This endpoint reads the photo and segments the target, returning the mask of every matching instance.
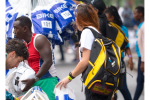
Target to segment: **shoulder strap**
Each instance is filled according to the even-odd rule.
[[[90,29],[92,32],[95,38],[98,38],[102,35],[100,34],[95,30],[91,28],[87,27],[86,27],[82,30],[86,29]]]

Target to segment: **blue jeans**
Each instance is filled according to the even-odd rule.
[[[138,100],[143,90],[144,84],[144,77],[143,73],[140,68],[141,62],[141,57],[139,57],[138,64],[138,70],[137,83],[136,89],[133,100]]]
[[[132,100],[132,98],[127,86],[126,79],[126,74],[125,72],[123,84],[122,90],[121,88],[120,91],[122,94],[125,100]],[[123,58],[121,58],[122,62],[123,63],[124,63]],[[126,72],[126,68],[125,66],[125,70]]]

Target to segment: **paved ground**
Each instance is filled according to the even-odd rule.
[[[56,46],[54,51],[55,53],[55,61],[57,70],[57,74],[60,78],[61,79],[62,79],[68,75],[68,73],[74,69],[77,63],[78,62],[72,62],[73,58],[74,60],[75,54],[74,56],[74,51],[71,50],[71,49],[66,53],[65,54],[65,61],[63,62],[59,61],[60,57],[60,54],[58,46]],[[129,29],[129,34],[130,46],[132,53],[134,65],[134,70],[132,71],[131,72],[128,66],[127,68],[127,72],[131,74],[134,77],[132,78],[128,73],[127,76],[127,82],[128,88],[131,94],[132,98],[133,98],[135,91],[136,86],[137,70],[137,62],[138,58],[135,51],[135,40],[136,42],[134,31],[130,31]],[[80,75],[77,77],[71,82],[69,84],[75,92],[76,98],[76,100],[85,100],[84,94],[85,93],[81,92],[82,82],[80,80],[81,75]],[[122,95],[119,90],[118,93],[118,100],[124,100]],[[143,91],[139,99],[140,100],[144,100],[144,93]],[[127,64],[128,57],[125,57],[125,61]]]

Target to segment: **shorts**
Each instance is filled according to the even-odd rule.
[[[35,82],[33,86],[39,86],[47,95],[49,99],[50,100],[56,100],[54,92],[54,89],[56,85],[58,82],[57,77],[52,77],[48,78],[40,79],[39,81]]]

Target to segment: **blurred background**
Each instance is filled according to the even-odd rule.
[[[125,5],[123,4],[128,4],[131,9],[133,10],[136,6],[143,5],[144,5],[144,0],[103,0],[107,6],[112,5],[116,6],[117,7],[122,7]]]

